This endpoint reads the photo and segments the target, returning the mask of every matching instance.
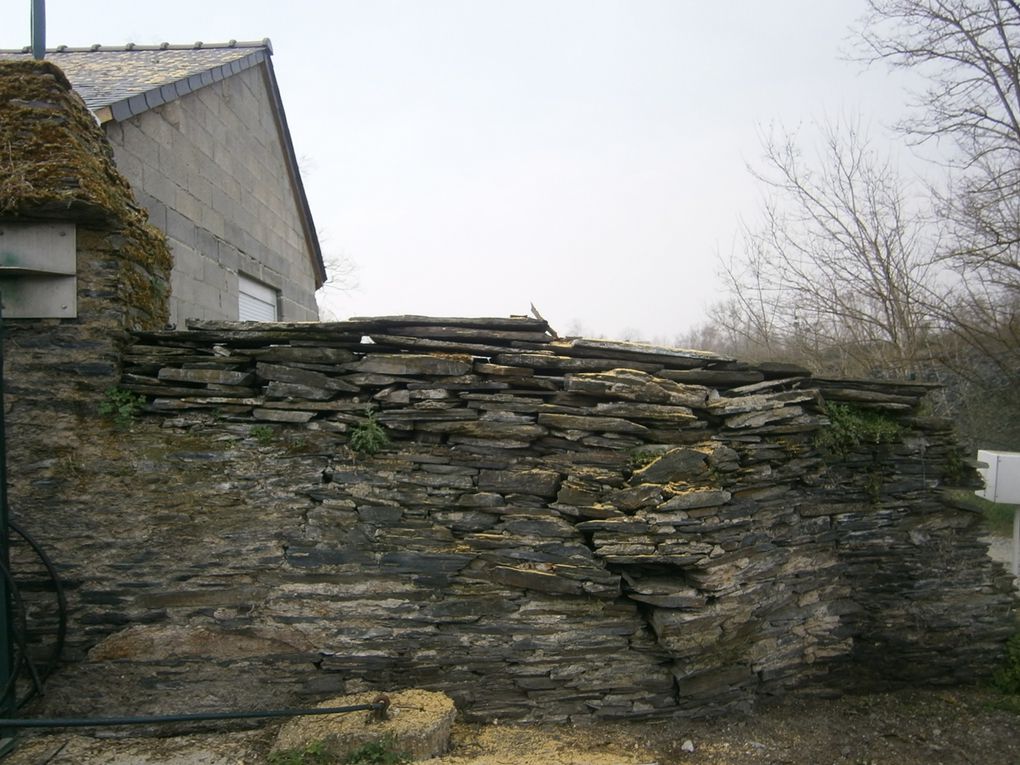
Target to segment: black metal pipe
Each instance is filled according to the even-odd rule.
[[[388,707],[388,702],[374,702],[376,703],[324,708],[300,708],[257,711],[232,711],[150,716],[99,718],[49,718],[27,719],[0,719],[0,727],[17,728],[101,727],[127,725],[136,725],[242,719],[274,718],[336,714],[360,711],[379,711]]]

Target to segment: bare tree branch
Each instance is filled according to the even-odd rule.
[[[903,184],[889,160],[879,157],[857,123],[846,121],[822,126],[816,159],[805,160],[802,145],[790,134],[772,132],[762,135],[763,163],[750,170],[766,191],[761,220],[756,226],[743,225],[741,258],[725,264],[722,272],[740,320],[731,315],[728,327],[742,326],[747,336],[767,351],[799,355],[817,368],[858,374],[877,367],[906,375],[926,352],[926,335],[932,320],[924,298],[935,289],[932,232],[923,216],[908,208]]]

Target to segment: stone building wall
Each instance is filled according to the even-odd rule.
[[[316,280],[312,259],[293,191],[263,69],[256,66],[121,122],[106,123],[106,134],[113,147],[118,167],[132,184],[140,204],[147,209],[154,224],[167,233],[174,255],[170,309],[172,322],[182,324],[186,318],[237,319],[239,272],[279,291],[280,317],[289,321],[314,320],[318,317],[314,294]]]
[[[128,428],[82,419],[89,433],[72,449],[53,449],[23,431],[12,443],[18,468],[11,485],[19,513],[51,550],[70,584],[73,617],[67,665],[37,710],[57,714],[299,704],[344,691],[422,686],[447,691],[468,718],[572,719],[709,714],[748,707],[761,697],[802,689],[828,693],[892,682],[952,684],[985,677],[1000,659],[1013,614],[1009,580],[976,540],[978,517],[947,504],[939,489],[969,479],[948,425],[921,415],[926,386],[819,380],[794,367],[748,365],[708,354],[584,340],[554,341],[536,319],[460,320],[413,317],[302,325],[195,324],[190,332],[142,333],[126,356],[122,386],[147,397],[146,412]],[[891,434],[874,442],[824,444],[833,402],[880,414]],[[386,430],[390,444],[374,456],[354,449],[373,421]]]

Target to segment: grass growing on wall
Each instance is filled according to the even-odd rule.
[[[365,455],[373,455],[386,448],[390,442],[388,435],[383,427],[377,420],[374,412],[368,412],[366,420],[362,423],[354,426],[351,431],[349,439],[349,446],[355,453]]]
[[[950,492],[951,497],[956,504],[981,514],[983,523],[989,533],[999,536],[1012,536],[1014,514],[1018,507],[1017,505],[991,502],[975,494],[972,490],[957,489]]]
[[[823,452],[831,456],[845,457],[859,447],[894,442],[900,438],[903,430],[901,425],[888,415],[882,412],[848,404],[828,402],[825,409],[830,424],[819,431],[815,438],[815,445]]]

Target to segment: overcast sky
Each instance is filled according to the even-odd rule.
[[[730,252],[740,217],[753,217],[759,192],[745,167],[759,156],[758,131],[772,122],[792,126],[828,115],[858,113],[876,130],[897,117],[903,97],[897,79],[843,60],[849,25],[863,13],[864,0],[508,0],[177,0],[167,3],[114,0],[48,0],[48,46],[272,39],[274,63],[324,256],[348,258],[357,265],[357,289],[327,298],[336,317],[409,313],[494,316],[527,313],[532,301],[558,331],[667,340],[701,320],[705,307],[720,297],[715,254]],[[30,0],[5,0],[0,15],[0,48],[28,45]]]

